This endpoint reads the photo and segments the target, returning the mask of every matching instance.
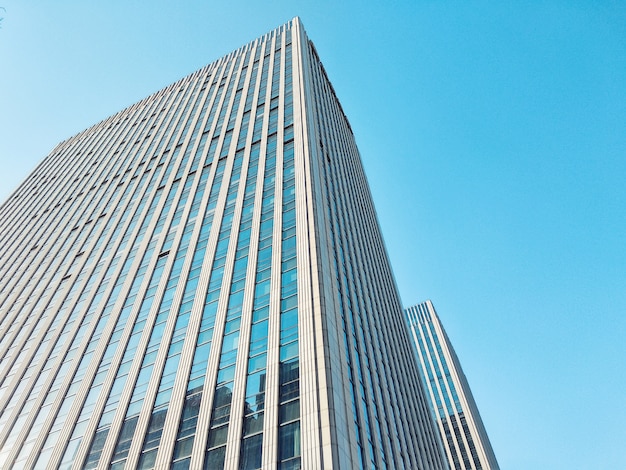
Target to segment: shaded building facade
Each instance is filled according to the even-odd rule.
[[[319,59],[298,18],[59,144],[0,208],[0,468],[122,469],[395,468],[446,469],[446,465],[404,321],[402,309],[353,134]]]
[[[451,468],[457,470],[499,470],[498,464],[468,383],[457,356],[443,327],[431,301],[425,302],[405,309],[417,350],[420,365],[448,459]]]

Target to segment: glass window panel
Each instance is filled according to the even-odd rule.
[[[237,318],[237,319],[227,322],[225,326],[225,334],[228,334],[240,328],[239,327],[241,322],[241,318]]]
[[[287,284],[298,281],[297,280],[297,269],[293,269],[283,273],[281,277],[281,285],[285,286]]]
[[[283,331],[294,326],[298,324],[298,309],[292,309],[281,314],[280,318],[281,326],[281,331]]]
[[[117,446],[114,455],[113,459],[124,457],[127,455],[135,429],[138,419],[137,415],[129,420],[125,421],[123,425],[119,436]]]
[[[297,294],[286,299],[281,301],[281,311],[286,311],[292,309],[297,306],[298,301],[297,296]]]
[[[210,450],[212,451],[207,452],[206,460],[204,466],[205,469],[208,470],[220,469],[224,467],[225,451],[226,447],[224,446],[216,449]]]
[[[186,458],[186,459],[173,463],[171,467],[171,470],[188,470],[190,465],[190,458]]]
[[[268,336],[268,320],[260,322],[253,325],[251,331],[251,341],[266,337]]]
[[[210,432],[208,442],[208,447],[210,448],[221,445],[226,443],[228,431],[228,424],[220,427],[212,429]]]
[[[253,436],[243,440],[242,444],[241,453],[240,470],[255,470],[261,468],[262,446],[263,434],[258,434],[260,435]]]
[[[172,392],[172,388],[168,388],[168,389],[158,393],[155,402],[154,406],[156,407],[169,403],[171,396]]]
[[[260,355],[249,359],[248,371],[249,373],[258,370],[262,369],[266,367],[266,354],[262,354]]]
[[[213,413],[213,422],[217,423],[217,421],[223,420],[223,418],[228,418],[230,415],[231,406],[230,403],[228,404],[215,409]]]
[[[263,430],[264,414],[263,412],[259,413],[253,414],[244,418],[244,423],[243,432],[244,436],[246,436],[260,432]]]
[[[239,335],[239,331],[224,336],[222,348],[222,353],[223,353],[236,349],[238,344]]]
[[[246,402],[245,404],[246,408],[246,412],[258,412],[263,410],[264,408],[265,393],[258,393],[260,394],[250,396],[246,398]]]
[[[301,465],[301,461],[300,457],[297,457],[290,460],[283,462],[279,462],[278,466],[277,467],[278,470],[299,470],[302,468]],[[358,448],[359,452],[359,456],[360,454],[360,447]],[[359,457],[359,462],[361,461],[361,457]]]
[[[217,388],[215,392],[214,404],[214,408],[219,408],[217,407],[223,406],[231,402],[232,392],[232,388],[233,384],[232,383],[225,384]]]
[[[144,470],[153,469],[155,462],[157,454],[158,448],[157,448],[150,451],[143,453],[141,457],[137,469]]]
[[[246,388],[246,397],[251,396],[265,391],[266,373],[264,370],[259,372],[249,375]]]
[[[190,456],[193,448],[194,436],[178,441],[175,448],[173,458],[176,460],[181,458]]]
[[[299,380],[295,380],[286,384],[281,385],[279,393],[281,401],[286,401],[290,400],[299,396]]]
[[[268,339],[266,336],[265,338],[252,342],[250,346],[250,352],[249,350],[250,355],[254,355],[267,350]]]
[[[279,409],[279,424],[285,423],[289,421],[292,421],[300,417],[300,404],[299,400],[294,400],[294,401],[281,405]]]
[[[236,293],[235,293],[230,296],[229,304],[229,308],[240,305],[243,303],[243,299],[244,291],[240,291]],[[268,283],[268,293],[269,291],[269,281]]]
[[[258,283],[255,290],[255,297],[259,297],[260,296],[269,294],[270,290],[270,281],[268,278],[268,280]]]
[[[300,455],[300,422],[295,422],[279,428],[279,434],[278,438],[279,442],[278,450],[279,454],[279,460],[283,461]]]
[[[297,341],[281,347],[280,352],[280,360],[283,361],[298,356],[298,343]]]

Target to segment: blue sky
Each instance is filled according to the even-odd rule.
[[[626,366],[626,188],[626,3],[606,1],[479,2],[411,1],[374,2],[284,1],[252,2],[102,2],[5,0],[0,39],[0,197],[3,201],[57,143],[210,62],[297,15],[301,17],[350,120],[361,151],[403,301],[408,305],[431,298],[461,358],[502,469],[626,469]]]

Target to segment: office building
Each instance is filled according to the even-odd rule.
[[[298,18],[59,144],[0,208],[0,468],[284,469],[361,468],[446,469],[445,458],[430,411],[353,134],[314,47]]]
[[[457,356],[430,300],[405,310],[416,347],[423,375],[450,466],[454,470],[499,470],[498,464],[467,381]]]

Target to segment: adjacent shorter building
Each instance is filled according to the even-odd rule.
[[[405,310],[417,349],[420,364],[437,420],[442,439],[451,468],[458,470],[491,470],[500,469],[466,378],[461,367],[459,360],[430,300],[427,301]]]

